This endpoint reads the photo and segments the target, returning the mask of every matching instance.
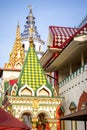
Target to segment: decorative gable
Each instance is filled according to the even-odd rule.
[[[51,98],[52,94],[52,93],[50,89],[48,89],[45,85],[41,85],[43,86],[41,87],[37,90],[37,96],[50,96]]]
[[[14,67],[14,68],[19,69],[23,68],[22,67],[22,66],[21,62],[17,62]]]
[[[30,96],[34,96],[34,92],[32,88],[25,84],[22,88],[20,88],[19,92],[19,96],[27,95]]]
[[[8,69],[12,68],[11,67],[11,63],[8,63],[7,66]]]

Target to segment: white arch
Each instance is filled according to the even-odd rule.
[[[38,117],[39,114],[42,113],[46,115],[47,115],[48,118],[51,118],[50,112],[43,110],[42,110],[38,112],[37,113],[36,117]]]
[[[22,90],[26,88],[31,91],[33,97],[34,95],[34,90],[26,84],[24,86],[20,88],[19,92],[19,96],[23,95],[22,94],[22,92],[21,94]]]
[[[52,94],[51,90],[44,85],[42,85],[37,91],[37,96],[39,96],[39,92],[44,89],[48,92],[50,97],[52,96]],[[42,96],[43,96],[43,95],[42,94]]]
[[[20,120],[22,116],[24,113],[29,113],[31,116],[32,118],[34,116],[32,111],[28,110],[23,110],[19,115]]]

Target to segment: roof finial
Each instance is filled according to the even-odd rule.
[[[16,31],[16,39],[19,39],[20,41],[20,29],[19,20],[18,23]]]
[[[30,5],[28,6],[30,10],[30,14],[32,14],[32,6]]]
[[[19,25],[19,19],[18,21],[18,27]]]
[[[33,17],[32,8],[32,6],[30,5],[28,6],[30,10],[29,12],[29,16]]]
[[[29,9],[32,10],[32,6],[30,5],[28,5]]]
[[[29,29],[30,39],[29,37],[30,47],[33,47],[33,34],[34,30],[31,26]]]

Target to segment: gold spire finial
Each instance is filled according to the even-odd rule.
[[[31,26],[29,29],[30,34],[33,34],[34,30]]]
[[[31,26],[29,29],[30,39],[29,37],[30,47],[33,47],[33,34],[34,30]]]
[[[31,26],[29,28],[29,33],[30,37],[33,37],[34,28]]]

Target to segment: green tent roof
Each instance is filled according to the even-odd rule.
[[[21,87],[26,84],[34,90],[36,90],[43,85],[47,86],[48,88],[50,87],[48,81],[41,65],[37,55],[35,51],[35,49],[33,45],[30,45],[30,47],[27,53],[27,54],[23,67],[21,72],[20,75],[19,79],[17,84],[19,84],[17,85]]]

